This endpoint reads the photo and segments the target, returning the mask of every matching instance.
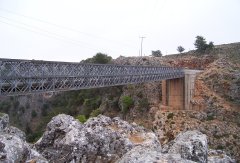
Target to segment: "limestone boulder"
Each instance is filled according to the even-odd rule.
[[[179,154],[164,154],[160,152],[162,151],[149,147],[147,147],[137,146],[125,154],[122,158],[117,161],[117,163],[147,163],[162,162],[166,162],[173,163],[171,162],[184,163],[194,163],[193,161],[181,158],[181,155]]]
[[[228,156],[227,155],[224,151],[220,150],[209,150],[208,153],[208,163],[236,163],[236,160],[235,160]]]
[[[7,128],[9,125],[9,116],[8,115],[4,113],[0,113],[0,132]]]
[[[203,163],[207,162],[208,153],[207,136],[196,130],[192,130],[194,131],[187,131],[179,134],[175,139],[165,146],[163,147],[164,149],[162,150],[166,153],[171,154],[180,154],[182,158],[194,161]]]
[[[0,113],[0,162],[6,163],[19,162],[27,162],[30,160],[39,163],[47,163],[48,161],[38,153],[38,152],[31,148],[31,147],[26,141],[26,137],[24,132],[17,128],[9,125],[9,118],[8,114]]]
[[[72,117],[64,114],[60,114],[52,119],[47,126],[47,128],[43,136],[35,145],[36,149],[45,157],[51,162],[109,162],[113,162],[119,159],[126,153],[136,146],[150,147],[158,149],[161,149],[161,146],[157,138],[154,133],[148,132],[142,127],[140,127],[135,124],[130,124],[124,121],[119,118],[114,118],[112,119],[108,117],[100,115],[94,118],[90,118],[85,124],[81,124],[78,120],[76,120]]]

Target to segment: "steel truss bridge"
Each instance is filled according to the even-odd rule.
[[[0,59],[0,95],[18,95],[35,93],[44,92],[51,92],[83,89],[94,88],[123,85],[156,81],[178,78],[184,77],[184,71],[179,68],[161,66],[158,67],[142,66],[114,65],[102,64],[85,64],[79,63],[59,62],[28,60],[4,59]]]

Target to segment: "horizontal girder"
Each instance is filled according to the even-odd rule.
[[[74,90],[112,86],[140,83],[170,79],[184,77],[184,73],[182,69],[162,66],[157,67],[143,66],[114,65],[104,64],[84,64],[78,63],[58,62],[27,60],[4,59],[0,59],[0,95],[14,95],[44,92]]]

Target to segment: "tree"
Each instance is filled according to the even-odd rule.
[[[110,63],[110,62],[112,59],[112,57],[102,53],[97,53],[96,55],[91,58],[89,58],[83,61],[83,63],[92,63],[101,64],[105,64]]]
[[[202,52],[204,52],[207,48],[207,44],[205,38],[201,36],[196,36],[196,39],[194,44],[197,50],[197,51]]]
[[[152,56],[157,57],[161,57],[162,55],[161,51],[159,50],[155,50],[157,51],[152,51]]]
[[[186,49],[181,46],[178,46],[177,49],[178,52],[181,53]]]
[[[206,51],[208,49],[212,49],[214,46],[213,42],[211,41],[208,45],[204,37],[200,36],[196,36],[196,39],[194,44],[198,52],[202,53]]]
[[[212,49],[214,47],[214,43],[211,41],[210,43],[209,41],[208,48],[208,49]]]

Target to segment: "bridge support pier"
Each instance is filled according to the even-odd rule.
[[[191,100],[194,95],[195,80],[198,73],[202,71],[196,70],[184,70],[185,74],[186,75],[182,78],[171,79],[162,81],[162,104],[161,108],[165,109],[182,110],[192,110]]]

